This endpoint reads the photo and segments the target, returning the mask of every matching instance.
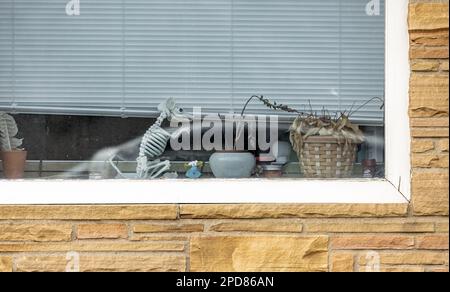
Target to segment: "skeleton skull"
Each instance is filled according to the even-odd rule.
[[[178,106],[173,98],[169,98],[158,106],[158,110],[166,115],[166,116],[169,121],[173,119],[178,120],[186,119],[190,119],[192,117],[188,114],[184,112],[183,108],[182,108]]]

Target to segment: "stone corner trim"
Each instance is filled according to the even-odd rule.
[[[322,236],[306,237],[290,236],[199,236],[191,238],[190,251],[190,269],[193,273],[197,271],[220,272],[277,272],[328,271],[328,236]]]

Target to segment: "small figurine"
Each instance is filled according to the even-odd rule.
[[[186,177],[193,179],[197,179],[201,177],[202,175],[201,170],[203,166],[203,162],[201,161],[192,161],[186,164],[185,163],[186,173]]]

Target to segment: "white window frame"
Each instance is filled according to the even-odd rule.
[[[386,90],[385,99],[386,109],[385,125],[386,179],[364,180],[360,179],[332,180],[285,179],[275,180],[259,179],[245,180],[181,180],[131,181],[118,180],[100,181],[79,180],[61,181],[40,180],[24,181],[0,181],[0,205],[45,204],[124,204],[197,203],[348,203],[408,203],[410,199],[411,170],[410,161],[410,133],[408,109],[409,103],[409,79],[410,75],[409,56],[409,42],[407,18],[408,12],[408,0],[386,0]]]

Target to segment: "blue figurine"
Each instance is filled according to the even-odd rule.
[[[186,177],[193,179],[197,179],[201,177],[202,175],[200,168],[201,169],[203,165],[203,162],[199,161],[193,161],[186,164],[186,166],[187,171],[186,172]]]

